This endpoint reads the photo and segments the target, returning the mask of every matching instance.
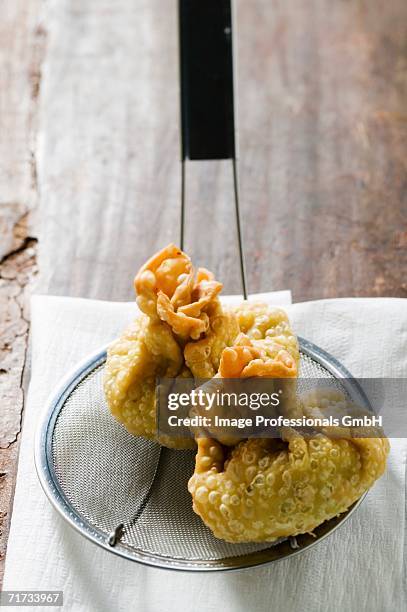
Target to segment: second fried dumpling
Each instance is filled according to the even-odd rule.
[[[322,434],[307,440],[292,431],[287,440],[271,439],[254,439],[241,442],[230,451],[214,440],[199,437],[195,473],[191,478],[188,487],[193,499],[193,509],[218,538],[231,542],[254,542],[273,541],[279,538],[310,532],[323,522],[347,510],[384,472],[389,445],[385,438],[369,438],[332,440]]]

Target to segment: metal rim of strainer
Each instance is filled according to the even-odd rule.
[[[59,414],[69,396],[83,380],[105,361],[107,347],[103,347],[78,365],[63,379],[47,403],[35,434],[35,464],[40,483],[50,502],[60,515],[77,531],[89,540],[105,549],[129,560],[158,568],[186,571],[234,571],[266,565],[279,560],[297,555],[309,549],[324,539],[345,522],[362,502],[367,493],[363,495],[344,513],[324,523],[314,530],[314,534],[303,534],[295,537],[299,546],[295,548],[291,547],[288,539],[266,549],[238,556],[214,560],[196,560],[178,559],[158,555],[132,547],[121,542],[115,547],[109,546],[107,534],[93,525],[75,510],[62,490],[53,467],[52,444],[53,431]],[[318,363],[337,379],[341,379],[344,386],[351,385],[353,393],[357,393],[360,399],[371,412],[372,407],[363,389],[346,368],[330,354],[307,340],[299,337],[300,351]]]

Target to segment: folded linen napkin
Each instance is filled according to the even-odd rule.
[[[14,506],[6,562],[4,589],[64,590],[64,609],[85,612],[103,612],[139,610],[154,612],[197,609],[207,612],[281,609],[288,612],[308,610],[315,612],[404,611],[407,607],[407,599],[403,584],[403,557],[406,507],[405,484],[407,440],[393,438],[387,472],[374,486],[362,504],[345,525],[310,550],[296,557],[263,567],[232,573],[189,574],[150,568],[124,560],[99,548],[79,535],[54,511],[42,491],[35,472],[33,456],[33,440],[38,418],[49,394],[60,378],[78,362],[118,335],[135,314],[135,303],[114,303],[68,298],[35,296],[32,301],[32,376],[25,412]],[[276,294],[262,294],[261,300],[286,307],[296,332],[317,344],[338,358],[356,377],[407,377],[407,301],[400,299],[350,299],[328,300],[289,305],[289,291]]]

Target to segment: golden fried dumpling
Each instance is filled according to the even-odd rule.
[[[385,438],[366,438],[333,440],[321,434],[307,440],[292,431],[286,441],[271,439],[253,439],[241,442],[229,452],[216,441],[206,438],[197,438],[198,448],[195,472],[191,478],[188,487],[193,499],[193,509],[218,538],[231,542],[254,542],[273,541],[279,538],[310,532],[323,522],[347,510],[384,472],[389,446]]]
[[[135,285],[138,304],[143,313],[128,331],[110,347],[106,361],[105,384],[105,393],[108,405],[112,412],[126,427],[131,433],[156,440],[156,421],[155,382],[158,376],[170,378],[186,374],[190,377],[212,377],[217,371],[222,349],[232,343],[239,331],[236,316],[231,310],[223,310],[218,297],[222,285],[214,280],[212,273],[202,268],[195,271],[189,257],[174,245],[169,245],[146,262],[135,277]],[[195,446],[194,440],[180,441],[167,438],[158,440],[169,447],[191,447]]]
[[[168,377],[185,376],[182,352],[169,327],[160,321],[152,322],[146,315],[141,314],[119,339],[109,347],[104,374],[104,388],[106,400],[112,413],[126,428],[132,434],[157,441],[156,404],[156,377]],[[172,448],[193,448],[196,444],[190,439],[167,438],[162,443]]]
[[[209,329],[210,317],[219,307],[218,295],[222,288],[222,284],[214,280],[212,273],[202,267],[195,271],[189,257],[174,245],[170,244],[147,261],[137,274],[135,280],[135,288],[137,295],[137,302],[141,310],[152,319],[159,320],[166,322],[180,341],[197,340]]]
[[[306,439],[293,429],[283,428],[283,439],[254,439],[242,441],[230,449],[213,438],[197,437],[198,448],[195,471],[187,486],[193,498],[193,509],[218,538],[231,542],[252,542],[273,541],[279,538],[310,532],[323,522],[347,510],[384,472],[389,445],[380,430],[370,429],[372,437],[333,439],[319,432]],[[219,374],[225,377],[276,376],[280,378],[296,376],[296,362],[290,353],[282,348],[274,358],[253,345],[256,341],[239,336],[236,346],[223,350]],[[339,402],[329,392],[326,399],[322,394],[309,396],[305,403],[293,402],[284,405],[284,416],[297,417],[315,409],[316,397],[324,408],[327,402]],[[343,395],[340,401],[345,403],[343,407],[346,411],[346,400]],[[229,445],[232,437],[224,442]]]

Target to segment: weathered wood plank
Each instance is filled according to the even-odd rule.
[[[38,20],[40,0],[16,0],[2,4],[0,24],[0,394],[1,400],[0,423],[0,586],[2,580],[4,559],[15,480],[24,395],[22,380],[26,356],[28,336],[28,318],[27,305],[30,281],[36,270],[36,240],[32,235],[30,214],[36,203],[37,193],[34,143],[36,132],[36,103],[39,90],[40,65],[44,44],[44,33]]]
[[[49,43],[47,58],[43,66],[43,79],[41,120],[42,132],[38,153],[38,175],[41,193],[39,263],[41,271],[40,289],[53,293],[102,298],[123,299],[132,297],[132,276],[145,257],[159,245],[178,239],[177,225],[180,180],[179,159],[176,3],[172,1],[148,0],[110,2],[97,0],[65,0],[51,5],[48,19]]]
[[[403,221],[406,117],[404,113],[406,74],[404,51],[406,4],[398,0],[383,8],[381,1],[332,3],[327,0],[288,3],[259,1],[237,3],[241,197],[243,210],[250,290],[293,288],[295,300],[344,295],[405,295],[406,236]],[[40,151],[41,219],[40,257],[43,289],[54,293],[118,299],[132,297],[131,276],[145,257],[170,239],[177,239],[180,184],[178,158],[178,107],[176,1],[162,0],[113,3],[77,0],[55,3],[50,21],[51,41],[45,72],[42,112],[43,137]],[[201,262],[216,270],[229,292],[240,290],[238,271],[230,168],[225,162],[193,163],[188,164],[186,248]]]
[[[296,300],[343,296],[407,296],[405,273],[407,265],[406,233],[407,229],[406,169],[407,119],[405,105],[407,90],[407,67],[405,49],[407,34],[407,3],[397,0],[384,5],[381,1],[334,2],[319,0],[307,2],[269,2],[265,0],[249,3],[243,0],[239,3],[239,88],[242,202],[245,207],[246,237],[251,288],[260,289],[291,287]]]

